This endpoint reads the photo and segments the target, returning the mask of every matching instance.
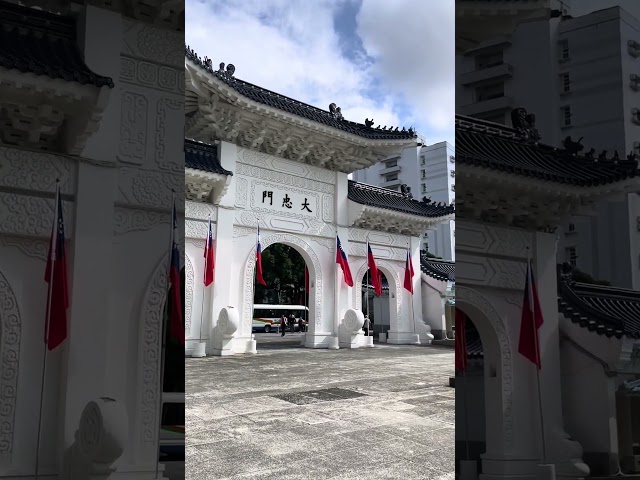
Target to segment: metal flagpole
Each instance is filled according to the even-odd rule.
[[[340,285],[339,275],[338,264],[334,259],[335,267],[335,311],[336,317],[333,323],[333,335],[338,336],[339,327],[336,326],[340,323],[339,315],[339,305]],[[336,257],[341,254],[338,248],[338,237],[336,234]]]
[[[370,321],[369,310],[368,295],[369,289],[369,283],[370,273],[369,275],[370,270],[368,266],[367,271],[365,296],[367,316],[369,317],[369,321]],[[367,264],[368,262],[369,243],[367,240]]]
[[[254,256],[256,257],[256,261],[254,263],[254,269],[252,285],[252,291],[250,299],[251,305],[251,315],[253,320],[254,311],[254,307],[255,285],[256,278],[257,260],[257,247],[258,243],[259,225],[259,217],[257,220],[256,243],[254,247]],[[251,329],[251,336],[254,329]],[[282,328],[282,325],[279,327]]]
[[[527,259],[528,263],[527,267],[529,274],[527,279],[528,287],[528,293],[529,301],[532,313],[533,332],[537,362],[536,367],[537,388],[540,418],[542,449],[542,461],[546,460],[546,447],[542,399],[541,395],[540,372],[541,361],[539,344],[538,343],[538,334],[536,326],[535,309],[535,304],[533,294],[533,276],[532,265],[529,247],[527,247]]]
[[[166,273],[167,285],[167,297],[165,301],[165,314],[163,315],[162,326],[161,346],[160,365],[160,374],[158,384],[158,399],[157,403],[158,419],[158,438],[156,466],[155,477],[157,479],[159,471],[160,441],[162,426],[162,401],[164,380],[166,343],[167,321],[171,311],[167,312],[169,305],[169,299],[170,275],[173,252],[173,245],[175,240],[174,235],[174,216],[177,216],[175,204],[175,190],[172,188],[172,209],[170,229],[170,241],[169,260]]]
[[[413,296],[413,292],[409,292],[411,293],[410,300],[411,309],[412,327],[412,333],[414,334],[416,333],[415,316],[414,311]],[[407,254],[407,260],[411,262],[411,257],[409,253],[410,247],[410,237],[408,241]],[[412,265],[408,265],[410,269],[412,269]],[[413,277],[411,277],[411,282],[413,283]],[[412,286],[412,291],[413,289],[413,285]]]
[[[44,359],[41,380],[41,387],[39,411],[39,422],[38,426],[35,465],[35,480],[39,479],[39,460],[41,433],[44,393],[45,389],[46,371],[48,355],[48,336],[50,324],[51,306],[52,302],[51,299],[56,252],[57,251],[58,213],[59,198],[60,194],[59,179],[56,179],[56,192],[54,204],[54,220],[52,230],[51,248],[49,261],[51,262],[50,267],[46,310],[45,327],[44,350]]]

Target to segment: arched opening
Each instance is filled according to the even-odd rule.
[[[310,322],[312,309],[310,305],[313,267],[305,259],[299,246],[285,242],[273,243],[262,250],[262,271],[266,285],[261,285],[254,274],[253,311],[251,329],[259,348],[268,348],[275,349],[304,347],[305,334],[313,327],[314,322]]]
[[[369,334],[379,339],[380,332],[386,334],[391,328],[391,314],[390,301],[391,291],[387,277],[380,268],[379,273],[382,285],[382,294],[378,295],[375,291],[373,279],[370,270],[367,270],[362,278],[362,286],[361,290],[362,300],[362,311],[364,315],[369,317],[370,323],[370,329]]]
[[[513,442],[512,391],[511,387],[512,365],[511,349],[507,332],[498,314],[488,301],[475,291],[467,288],[457,288],[455,308],[464,313],[466,318],[467,352],[468,364],[463,374],[456,372],[456,468],[459,468],[459,460],[467,459],[476,460],[478,473],[485,473],[482,458],[494,456],[509,450]]]

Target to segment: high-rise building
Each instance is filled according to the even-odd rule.
[[[611,162],[625,161],[630,153],[640,154],[640,44],[640,21],[620,7],[612,7],[572,18],[566,11],[552,10],[543,19],[539,15],[516,24],[508,37],[480,38],[464,52],[458,50],[456,58],[457,80],[456,104],[459,113],[507,125],[511,124],[510,111],[521,106],[535,116],[535,122],[544,143],[563,148],[565,140],[582,141],[584,154],[593,149],[593,154]],[[558,260],[568,262],[597,279],[609,281],[617,287],[640,289],[640,197],[635,194],[624,194],[614,201],[607,201],[585,211],[585,215],[571,218],[559,233]]]

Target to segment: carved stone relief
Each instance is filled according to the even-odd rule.
[[[519,258],[526,258],[526,247],[531,248],[533,239],[532,233],[524,230],[514,229],[492,226],[474,222],[462,221],[457,223],[456,228],[456,248],[462,251],[468,251],[478,254],[508,256]]]
[[[144,231],[149,230],[160,224],[170,224],[171,215],[170,212],[167,213],[129,208],[116,207],[114,210],[114,231],[116,235],[121,235],[135,231]]]
[[[140,355],[140,363],[142,367],[139,373],[139,380],[138,384],[142,386],[139,395],[139,407],[139,441],[149,449],[157,445],[158,426],[157,394],[160,368],[161,330],[165,300],[167,291],[167,278],[166,273],[168,265],[168,257],[164,256],[162,260],[158,263],[151,277],[148,288],[141,306],[140,314],[142,318],[141,326],[142,330],[139,336],[141,342]]]
[[[399,261],[405,262],[406,258],[406,250],[404,249],[377,246],[375,246],[375,252],[372,246],[372,250],[376,258],[384,258],[388,260]],[[356,256],[365,257],[368,255],[366,244],[356,243],[349,243],[349,256]]]
[[[12,247],[17,249],[25,255],[29,257],[36,258],[43,261],[47,260],[49,245],[49,241],[44,239],[32,239],[21,237],[15,237],[4,235],[0,235],[0,245],[7,247]]]
[[[192,308],[194,293],[194,269],[191,260],[188,255],[184,255],[185,265],[185,338],[190,338]]]
[[[138,60],[124,56],[121,59],[120,80],[124,82],[139,85],[164,91],[177,94],[184,94],[184,71],[179,69]]]
[[[334,220],[334,206],[333,197],[328,195],[323,195],[323,219],[325,222],[332,223]]]
[[[252,234],[256,234],[257,236],[257,232],[256,229],[243,227],[235,226],[233,228],[233,238],[235,238],[247,236]]]
[[[331,171],[270,155],[250,149],[238,148],[238,152],[237,159],[238,163],[245,164],[270,170],[276,173],[282,173],[292,175],[296,177],[307,178],[315,181],[329,184],[334,187],[336,180],[336,173]]]
[[[373,244],[397,246],[402,248],[406,248],[409,236],[400,235],[386,232],[374,232],[369,230],[358,228],[348,228],[349,236],[349,240],[353,241],[366,243],[368,241]]]
[[[147,131],[148,99],[141,94],[123,91],[121,95],[121,104],[120,140],[117,157],[119,161],[139,165],[143,164],[146,153]]]
[[[184,62],[184,32],[175,31],[156,27],[147,24],[126,20],[124,23],[124,36],[123,53],[127,56],[138,58],[161,64],[170,65],[179,68],[183,68]]]
[[[463,284],[478,285],[522,291],[524,288],[524,281],[526,274],[526,264],[520,261],[515,261],[471,255],[458,254],[456,260],[456,279],[458,285]]]
[[[206,239],[208,234],[208,224],[207,222],[191,220],[185,220],[185,237],[188,238],[202,239]]]
[[[34,152],[12,148],[0,147],[0,186],[29,190],[55,192],[55,180],[60,179],[60,189],[63,194],[75,194],[76,174],[75,162],[69,158],[46,153]]]
[[[303,240],[297,236],[288,234],[271,234],[261,239],[261,246],[263,250],[275,243],[283,243],[292,246],[298,250],[302,250],[310,257],[315,275],[313,280],[315,287],[315,326],[318,331],[322,324],[322,296],[323,280],[321,266],[319,259],[311,246]],[[255,276],[255,267],[256,259],[255,250],[252,248],[245,265],[244,274],[244,288],[242,321],[245,326],[244,331],[251,331],[253,300],[252,295],[253,291],[253,283]]]
[[[236,179],[236,193],[235,206],[239,208],[245,208],[247,205],[248,184],[248,180],[240,177]]]
[[[167,116],[183,115],[184,105],[184,101],[165,97],[158,100],[157,104],[155,144],[155,158],[156,164],[160,170],[184,173],[184,161],[183,157],[177,158],[167,157],[166,152],[165,138],[167,137],[166,127],[167,123]]]
[[[501,386],[503,406],[502,410],[503,414],[504,429],[502,433],[505,446],[511,446],[513,441],[513,423],[512,406],[513,402],[512,367],[512,352],[507,330],[498,313],[487,299],[475,290],[467,287],[456,285],[456,302],[462,304],[466,303],[480,310],[484,315],[497,335],[501,351],[498,357],[502,359],[502,382]],[[482,319],[474,319],[474,321],[482,321]]]
[[[145,206],[171,209],[172,189],[176,191],[176,195],[179,199],[184,193],[184,175],[153,171],[148,171],[123,167],[118,170],[118,184],[120,195],[120,200],[128,204]]]
[[[20,235],[49,237],[51,233],[54,214],[54,199],[35,197],[6,193],[0,193],[0,233]],[[68,239],[73,231],[74,218],[71,214],[72,206],[69,202],[63,201],[63,211],[65,226],[65,235]]]
[[[21,333],[21,317],[16,298],[7,279],[0,273],[0,363],[2,375],[0,375],[0,465],[11,465],[13,446],[15,410],[16,405]]]
[[[207,223],[210,217],[213,222],[217,219],[217,207],[213,205],[205,203],[190,201],[185,201],[185,218],[189,219],[207,221]]]
[[[329,194],[334,194],[335,188],[334,184],[329,184],[310,179],[289,174],[275,171],[266,168],[262,168],[238,163],[236,166],[236,174],[240,175],[273,182],[282,185],[286,185],[300,188],[309,191],[319,192]]]

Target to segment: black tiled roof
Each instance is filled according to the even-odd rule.
[[[455,206],[415,200],[408,197],[401,193],[387,189],[349,180],[348,183],[348,199],[360,204],[380,208],[397,211],[409,214],[433,218],[440,217],[455,213]]]
[[[500,171],[510,174],[525,176],[562,184],[578,186],[593,186],[606,184],[638,176],[638,161],[625,158],[615,161],[610,158],[606,160],[589,159],[582,156],[568,154],[565,150],[538,143],[532,143],[524,140],[518,130],[498,124],[456,114],[456,162]]]
[[[559,296],[558,301],[559,310],[564,316],[580,326],[602,335],[620,338],[624,336],[632,338],[640,338],[640,291],[597,285],[573,282],[567,267],[565,266],[563,271],[559,268],[560,273],[558,283]]]
[[[422,272],[438,280],[455,282],[455,263],[431,258],[426,255],[426,252],[421,252],[420,263]]]
[[[97,87],[108,86],[113,88],[112,79],[94,73],[86,66],[77,45],[75,19],[0,1],[0,67],[25,73],[31,73],[83,84],[90,84]]]
[[[233,173],[223,168],[220,163],[218,157],[218,151],[216,146],[211,145],[190,139],[185,139],[184,147],[185,153],[185,167],[207,172],[225,175],[233,175]]]
[[[231,87],[240,94],[251,100],[343,131],[373,140],[403,140],[417,138],[417,134],[412,129],[406,130],[397,128],[393,130],[376,128],[338,118],[330,112],[321,109],[241,80],[220,70],[214,70],[211,60],[206,57],[202,59],[192,50],[187,46],[185,50],[185,57]]]

